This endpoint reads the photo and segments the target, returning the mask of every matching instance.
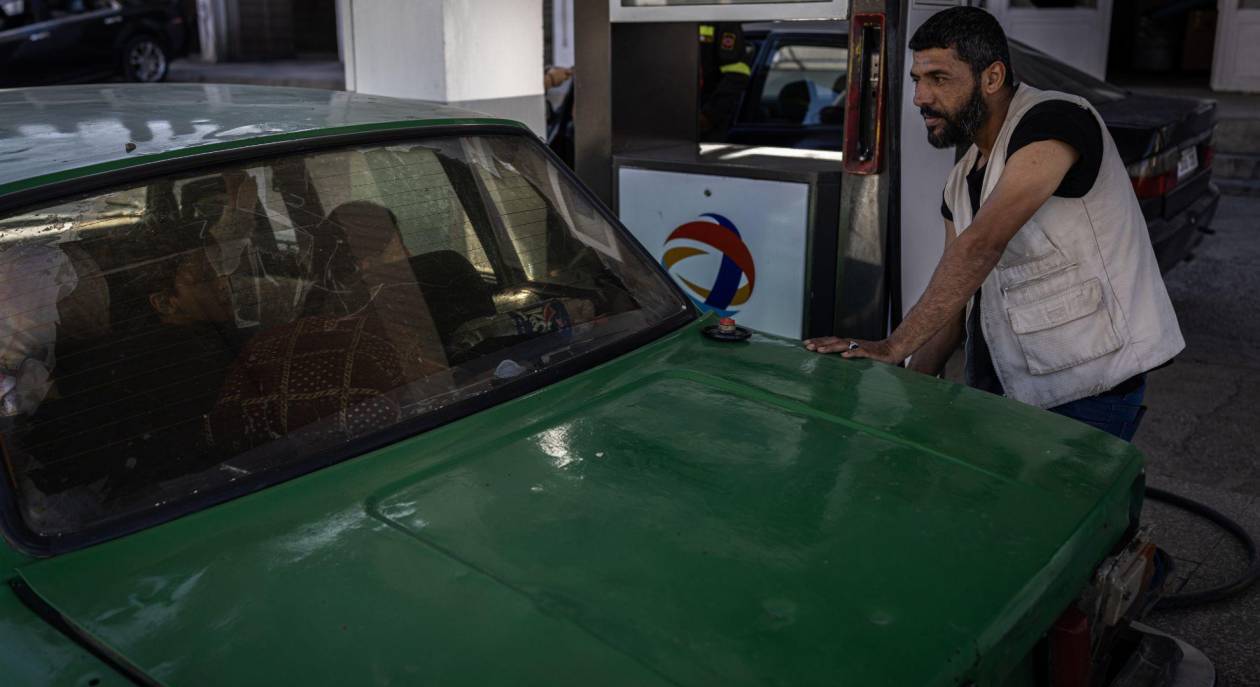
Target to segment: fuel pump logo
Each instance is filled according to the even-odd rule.
[[[667,238],[662,263],[700,308],[724,316],[732,315],[738,311],[735,307],[745,304],[751,296],[755,285],[755,266],[752,255],[734,224],[724,216],[713,213],[700,215],[701,219],[678,226]],[[711,285],[707,288],[677,273],[674,269],[679,263],[698,256],[720,256],[720,261],[709,260],[717,265],[710,279],[700,280]],[[689,276],[698,278],[696,271],[688,271]]]

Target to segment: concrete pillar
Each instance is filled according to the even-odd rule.
[[[543,31],[542,0],[340,0],[339,7],[347,89],[370,94],[432,100],[522,121],[541,136],[545,131]]]
[[[197,14],[199,38],[202,59],[207,62],[218,62],[226,59],[227,49],[227,10],[224,0],[197,0]]]
[[[583,0],[574,5],[575,45],[575,83],[574,121],[575,135],[574,169],[581,180],[607,205],[612,206],[612,95],[611,82],[612,46],[609,4],[601,1]]]
[[[552,65],[568,67],[572,67],[575,63],[574,30],[574,0],[552,0],[552,53],[549,57]]]

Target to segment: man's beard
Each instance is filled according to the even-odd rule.
[[[968,102],[955,114],[950,115],[927,108],[921,108],[921,115],[940,118],[944,124],[940,133],[936,134],[932,129],[928,129],[928,142],[939,150],[960,145],[969,145],[973,143],[980,128],[988,118],[989,109],[981,94],[978,85],[973,90]]]

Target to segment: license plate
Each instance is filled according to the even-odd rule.
[[[1179,180],[1184,178],[1194,172],[1198,166],[1197,150],[1193,147],[1189,147],[1181,151],[1181,156],[1178,163],[1177,174]]]

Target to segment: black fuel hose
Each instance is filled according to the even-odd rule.
[[[1260,578],[1260,557],[1255,540],[1241,525],[1209,506],[1177,494],[1148,486],[1145,491],[1146,497],[1163,502],[1199,516],[1217,525],[1234,536],[1246,551],[1249,565],[1242,575],[1225,584],[1200,591],[1163,596],[1155,605],[1156,610],[1178,609],[1222,600],[1243,592]]]

